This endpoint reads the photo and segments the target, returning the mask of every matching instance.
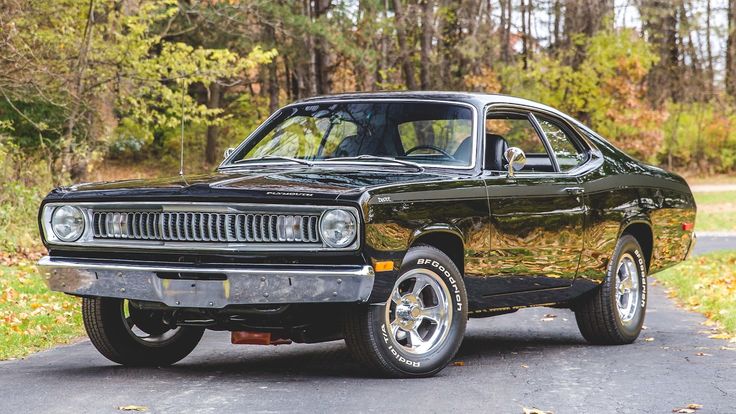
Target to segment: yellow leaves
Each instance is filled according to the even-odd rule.
[[[0,294],[0,302],[10,302],[15,300],[18,296],[18,294],[16,290],[11,287],[6,287]]]
[[[657,278],[669,287],[668,295],[677,298],[679,303],[690,309],[703,313],[709,320],[702,324],[710,328],[703,333],[714,339],[732,339],[736,333],[736,266],[732,263],[736,258],[736,253],[730,252],[722,252],[701,256],[658,274]]]
[[[132,405],[124,405],[126,406],[121,406],[117,407],[118,410],[123,411],[128,411],[145,412],[149,410],[146,406]]]
[[[684,407],[682,407],[676,408],[672,410],[673,413],[682,414],[691,414],[704,407],[700,404],[691,403]]]
[[[468,90],[489,93],[497,93],[501,91],[501,83],[496,73],[491,68],[483,67],[478,75],[470,74],[464,75],[463,82],[467,89]]]
[[[73,297],[48,291],[42,278],[35,270],[35,266],[24,264],[18,264],[11,267],[0,266],[0,337],[0,360],[24,355],[52,344],[66,341],[81,334],[79,300]]]
[[[643,339],[645,340],[643,341],[648,342],[653,342],[655,339],[652,337],[647,337]]]
[[[552,413],[554,412],[541,410],[536,408],[532,408],[522,407],[523,411],[523,414],[554,414]]]

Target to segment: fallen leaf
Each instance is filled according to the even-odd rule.
[[[697,356],[712,356],[712,355],[707,353],[701,352],[696,353]]]
[[[148,408],[144,406],[132,405],[127,405],[125,406],[120,406],[119,405],[118,410],[123,411],[130,411],[143,412],[148,411]]]
[[[673,413],[684,414],[689,414],[694,413],[698,410],[703,407],[701,404],[697,404],[691,403],[684,407],[676,408],[672,410]]]
[[[465,365],[464,361],[454,361],[453,364],[453,366],[465,366]]]
[[[717,333],[719,334],[715,334],[709,335],[709,338],[714,339],[731,339],[731,335],[730,335],[726,333]]]
[[[651,337],[644,338],[644,341],[647,342],[653,342],[654,340],[654,338],[652,337]]]
[[[521,364],[521,367],[524,368],[529,368],[529,366],[525,364]]]
[[[732,347],[722,346],[721,345],[720,350],[723,350],[736,351],[736,347]]]
[[[523,411],[523,414],[554,414],[552,413],[554,412],[541,410],[536,408],[532,408],[522,407]]]

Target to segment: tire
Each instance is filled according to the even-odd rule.
[[[641,331],[646,311],[647,297],[646,262],[640,246],[636,239],[630,235],[624,235],[619,239],[608,267],[605,279],[602,284],[591,296],[587,297],[577,304],[575,313],[578,326],[584,338],[591,344],[610,345],[618,345],[631,343],[636,340]],[[630,278],[628,282],[625,281],[627,273],[636,277]],[[627,286],[630,294],[625,293]]]
[[[111,361],[125,366],[167,366],[179,361],[191,353],[199,342],[204,332],[203,328],[183,326],[171,329],[163,323],[164,312],[137,310],[129,305],[126,300],[112,298],[92,297],[84,297],[82,303],[82,315],[85,328],[92,343],[101,354]]]
[[[357,307],[348,312],[344,326],[345,342],[356,360],[373,372],[381,376],[400,378],[427,377],[434,375],[443,369],[457,353],[464,336],[467,320],[467,294],[461,273],[445,253],[431,246],[419,246],[410,249],[406,255],[391,296],[385,303]]]

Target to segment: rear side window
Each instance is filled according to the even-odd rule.
[[[572,169],[586,161],[586,155],[576,147],[572,138],[558,123],[548,118],[537,116],[537,120],[549,143],[554,153],[559,166],[560,171],[564,172]]]

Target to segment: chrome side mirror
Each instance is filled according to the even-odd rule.
[[[224,152],[224,158],[226,159],[235,152],[235,148],[229,147],[231,148],[227,148]]]
[[[516,171],[521,170],[525,166],[526,162],[526,157],[524,151],[517,147],[510,147],[505,151],[504,156],[508,164],[508,175],[512,177]]]

